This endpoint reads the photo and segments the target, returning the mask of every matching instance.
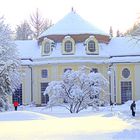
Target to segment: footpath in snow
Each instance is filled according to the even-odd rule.
[[[114,106],[112,112],[110,107],[102,108],[98,111],[88,109],[84,111],[77,114],[71,114],[65,109],[60,107],[56,107],[51,109],[47,109],[44,107],[22,107],[18,108],[18,111],[14,111],[4,112],[0,113],[0,140],[92,140],[96,139],[101,140],[140,140],[140,103],[137,101],[137,110],[136,117],[132,117],[129,109],[130,101],[124,105],[118,106]]]

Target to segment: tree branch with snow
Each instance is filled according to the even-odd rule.
[[[96,108],[102,104],[102,105],[106,103],[108,100],[108,95],[109,97],[108,90],[108,81],[102,74],[98,73],[90,72],[92,73],[87,73],[85,67],[82,68],[77,71],[69,70],[68,70],[63,74],[63,78],[62,81],[54,81],[50,82],[44,93],[44,95],[48,93],[49,97],[48,107],[50,107],[58,105],[62,105],[66,107],[71,113],[77,113],[82,110],[85,109],[90,106]]]
[[[13,93],[15,89],[19,86],[20,82],[20,74],[19,72],[20,60],[19,60],[17,52],[16,47],[13,41],[12,42],[11,33],[12,33],[8,26],[4,24],[4,19],[2,18],[0,18],[0,111],[5,110],[7,110],[9,105],[7,97]]]

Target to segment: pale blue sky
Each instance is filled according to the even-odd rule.
[[[31,14],[38,8],[43,17],[45,17],[52,20],[53,23],[55,23],[62,18],[69,12],[70,12],[72,6],[76,11],[76,12],[95,26],[107,32],[108,32],[110,26],[112,26],[114,30],[114,32],[118,29],[123,32],[130,27],[131,27],[138,16],[138,13],[140,13],[140,0],[0,0],[0,15],[4,15],[7,22],[13,27],[15,27],[15,25],[19,24],[25,19],[29,19],[30,14]]]

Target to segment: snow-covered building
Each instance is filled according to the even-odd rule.
[[[32,101],[39,105],[47,103],[49,97],[42,95],[49,82],[52,81],[60,80],[63,73],[68,69],[78,70],[78,68],[84,65],[88,67],[90,71],[98,72],[102,73],[105,77],[109,79],[110,85],[109,91],[111,94],[111,100],[120,104],[126,101],[131,99],[135,100],[140,99],[140,73],[140,44],[135,42],[135,40],[128,37],[120,37],[112,38],[106,33],[98,29],[86,21],[82,18],[81,18],[76,12],[72,11],[61,20],[50,28],[44,32],[39,36],[38,40],[16,41],[17,46],[22,62],[22,68],[21,70],[23,74],[21,87],[16,93],[13,98],[17,98],[23,104],[30,104]]]

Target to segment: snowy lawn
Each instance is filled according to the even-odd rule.
[[[18,108],[18,111],[12,111],[0,113],[0,140],[95,140],[139,140],[140,138],[140,102],[137,102],[137,108],[136,117],[131,117],[131,113],[129,109],[130,102],[128,102],[124,105],[118,106],[114,106],[112,112],[110,107],[102,108],[98,111],[90,109],[84,111],[77,114],[70,114],[68,111],[61,107],[55,107],[51,109],[47,109],[44,107],[25,107],[23,106]]]

